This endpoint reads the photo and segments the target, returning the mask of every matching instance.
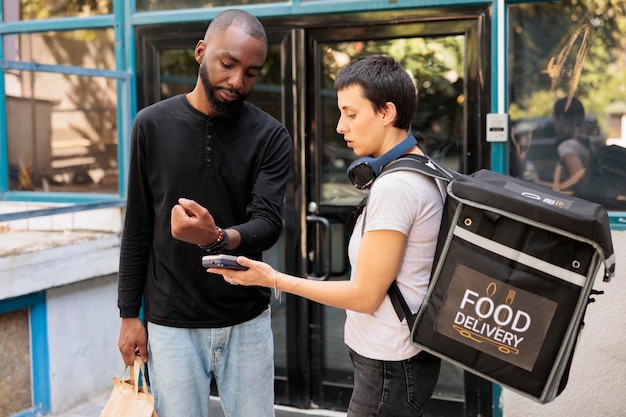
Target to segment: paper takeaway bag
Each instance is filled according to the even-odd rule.
[[[154,397],[148,392],[145,377],[145,367],[143,361],[137,356],[134,363],[131,367],[129,380],[122,380],[118,378],[113,378],[114,386],[107,402],[99,417],[158,417],[154,404]]]

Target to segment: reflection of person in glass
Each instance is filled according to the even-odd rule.
[[[584,192],[590,177],[589,173],[595,154],[592,149],[585,123],[585,111],[581,102],[573,96],[571,99],[563,98],[556,101],[553,108],[553,115],[554,127],[556,135],[555,145],[559,159],[556,165],[552,182],[540,179],[535,172],[531,172],[530,181],[560,192],[581,196]],[[517,146],[524,146],[524,156],[530,145],[530,138],[519,135],[513,143]],[[518,163],[523,165],[523,157]]]
[[[626,200],[625,180],[621,162],[615,163],[616,160],[623,161],[623,149],[615,146],[606,147],[596,119],[585,115],[584,107],[577,98],[572,98],[571,103],[565,98],[557,101],[554,107],[554,126],[558,136],[557,149],[559,159],[554,174],[554,178],[551,186],[553,190],[574,195],[613,208],[624,208]]]
[[[583,195],[590,176],[585,174],[590,171],[593,156],[589,135],[584,125],[585,117],[585,111],[581,102],[573,96],[571,100],[567,98],[559,99],[554,106],[554,124],[557,137],[559,161],[556,166],[552,188],[556,191]]]
[[[374,416],[384,417],[421,416],[424,404],[432,395],[440,369],[440,360],[412,345],[410,341],[410,330],[405,320],[400,321],[387,294],[390,285],[395,279],[412,312],[417,310],[427,292],[443,206],[441,195],[434,181],[426,176],[410,171],[397,171],[375,179],[370,191],[366,212],[367,220],[363,228],[364,214],[359,216],[350,239],[348,251],[351,268],[351,280],[319,281],[303,279],[275,271],[270,265],[238,256],[238,262],[249,267],[249,271],[229,271],[210,269],[211,273],[221,273],[227,282],[268,287],[305,297],[320,303],[347,310],[344,336],[354,368],[354,388],[347,415],[351,417]],[[336,130],[358,156],[381,157],[406,139],[417,102],[416,90],[411,78],[395,60],[385,56],[375,55],[357,59],[340,71],[335,81],[340,115]],[[412,146],[407,153],[423,154],[417,146]]]

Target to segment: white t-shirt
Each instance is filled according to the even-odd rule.
[[[582,143],[578,140],[574,139],[569,139],[562,142],[559,145],[557,149],[560,158],[562,158],[566,155],[570,154],[574,154],[578,156],[583,164],[587,164],[590,158],[590,153],[589,148]]]
[[[407,235],[407,242],[399,273],[396,279],[401,292],[412,312],[417,311],[427,292],[430,276],[443,209],[442,195],[433,179],[422,174],[406,171],[398,171],[380,177],[374,183],[371,189],[365,212],[367,219],[364,233],[374,230],[395,230]],[[345,343],[358,354],[371,359],[394,361],[407,359],[419,353],[419,349],[410,343],[410,330],[405,319],[400,321],[387,295],[376,311],[371,314],[360,313],[347,310],[347,316],[344,332]],[[349,243],[348,253],[352,271],[350,279],[354,279],[361,237],[363,213],[357,221]]]

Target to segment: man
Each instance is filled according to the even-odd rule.
[[[261,22],[243,10],[226,10],[215,18],[195,48],[195,58],[200,66],[197,83],[190,93],[169,98],[140,111],[133,126],[127,209],[121,248],[118,304],[122,318],[119,347],[125,363],[131,365],[136,354],[149,361],[151,385],[160,417],[208,417],[210,384],[215,378],[225,416],[273,416],[273,349],[269,305],[270,291],[266,289],[231,285],[211,277],[201,265],[202,256],[208,253],[230,252],[260,259],[261,253],[277,241],[282,229],[281,209],[291,161],[291,139],[285,127],[245,99],[250,94],[264,64],[267,52],[267,37]],[[139,318],[142,296],[147,329]]]

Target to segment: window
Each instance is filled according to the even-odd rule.
[[[3,0],[3,13],[5,21],[30,20],[38,20],[51,18],[72,17],[82,17],[94,15],[109,14],[113,12],[113,0]]]
[[[626,91],[626,58],[623,28],[626,28],[626,12],[624,3],[587,1],[520,4],[510,7],[509,57],[509,112],[511,119],[511,129],[509,161],[510,174],[550,187],[556,190],[602,204],[609,209],[626,210],[626,102],[623,98]]]
[[[257,4],[272,3],[279,2],[276,0],[243,0],[237,1],[219,0],[208,2],[205,0],[136,0],[136,7],[137,11],[151,11],[162,10],[185,9],[193,8],[214,7]]]
[[[338,118],[337,97],[334,88],[335,74],[352,59],[369,54],[380,53],[392,56],[409,72],[415,83],[418,95],[418,103],[416,112],[412,121],[411,132],[417,139],[423,151],[438,161],[455,170],[461,170],[463,142],[463,86],[464,70],[463,66],[465,41],[464,37],[459,35],[444,36],[401,38],[386,40],[373,40],[322,44],[320,48],[324,64],[324,72],[322,80],[322,110],[321,115],[323,134],[323,164],[321,176],[323,187],[322,201],[326,204],[337,205],[357,205],[364,195],[350,183],[346,174],[346,168],[357,158],[352,150],[346,147],[344,140],[336,131]]]
[[[117,134],[117,100],[116,79],[79,75],[71,72],[37,71],[10,68],[5,71],[6,115],[9,190],[22,191],[49,191],[103,193],[117,193],[118,187]],[[115,68],[114,43],[112,29],[10,35],[5,37],[6,59],[18,63],[55,66],[69,66],[111,71]]]
[[[8,151],[9,189],[19,191],[37,191],[117,193],[118,183],[116,101],[116,91],[115,80],[98,77],[90,77],[42,72],[13,71],[5,76],[7,86],[6,107],[7,145]],[[24,87],[18,94],[12,95],[7,87],[14,84]]]

